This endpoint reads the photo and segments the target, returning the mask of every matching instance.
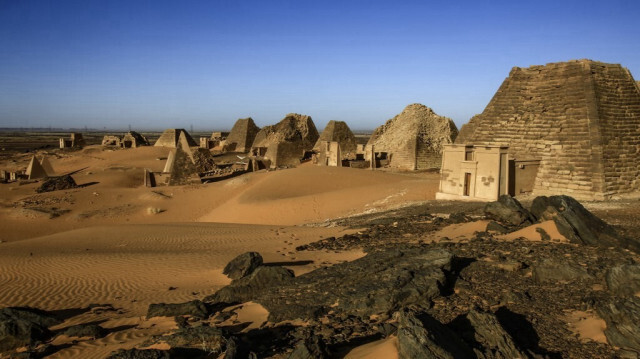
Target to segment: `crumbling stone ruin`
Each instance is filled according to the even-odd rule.
[[[200,137],[200,148],[207,149],[212,149],[220,146],[224,144],[226,137],[229,134],[224,132],[214,131],[210,137]]]
[[[340,143],[336,141],[318,141],[319,145],[317,148],[314,148],[314,163],[318,165],[325,166],[342,167],[342,155]]]
[[[85,143],[85,142],[81,133],[71,133],[70,138],[70,139],[59,138],[59,143],[60,149],[69,148],[74,148],[78,149],[84,147]]]
[[[314,145],[314,151],[321,151],[322,142],[337,142],[339,145],[342,159],[355,159],[357,146],[356,139],[349,127],[344,121],[338,121],[330,120]]]
[[[250,151],[252,145],[260,129],[254,122],[252,117],[237,120],[225,142],[225,151],[241,152],[245,153]]]
[[[135,148],[141,146],[149,146],[150,144],[146,137],[134,131],[130,131],[121,138],[117,136],[111,135],[106,135],[103,137],[102,144],[103,147],[130,148]]]
[[[306,151],[311,151],[319,137],[318,132],[310,116],[292,113],[290,113],[281,121],[278,124],[264,127],[257,134],[252,147],[252,152],[259,152],[264,152],[264,158],[271,161],[271,167],[298,166]],[[266,149],[261,151],[260,148]]]
[[[124,135],[122,139],[122,146],[125,148],[135,148],[141,146],[149,146],[150,143],[146,137],[137,132],[133,131],[130,131]]]
[[[101,145],[104,147],[122,147],[121,141],[120,137],[113,135],[105,135],[102,140]]]
[[[610,64],[588,60],[578,60],[522,68],[514,67],[483,112],[473,117],[461,130],[455,143],[482,146],[508,146],[509,159],[517,161],[539,161],[539,167],[533,177],[532,190],[535,195],[568,194],[580,199],[607,199],[613,195],[640,191],[640,153],[638,146],[640,139],[640,94],[637,84],[629,71],[618,64]]]
[[[199,146],[195,141],[189,134],[186,130],[182,129],[166,129],[163,133],[158,139],[153,146],[160,147],[165,147],[176,148],[178,144],[181,135],[184,134],[188,144],[194,147]]]
[[[421,104],[410,104],[402,112],[375,130],[366,146],[365,155],[365,160],[371,160],[371,152],[380,153],[386,153],[390,167],[405,170],[419,170],[440,168],[443,145],[453,143],[458,134],[457,128],[454,122],[449,118],[437,115],[432,109]],[[374,151],[370,151],[373,145]]]

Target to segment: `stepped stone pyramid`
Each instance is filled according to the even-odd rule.
[[[234,125],[225,143],[225,147],[231,151],[242,152],[248,152],[251,148],[251,146],[257,134],[260,130],[259,126],[256,126],[252,118],[250,117],[243,119],[238,119]]]
[[[313,149],[317,151],[320,150],[320,144],[324,141],[334,141],[339,143],[342,154],[355,153],[357,145],[355,137],[347,124],[343,121],[338,121],[330,120],[327,124],[316,143]]]
[[[178,144],[181,134],[185,136],[188,142],[189,146],[194,146],[194,147],[198,146],[194,139],[190,136],[186,130],[182,129],[166,129],[163,133],[158,139],[153,146],[161,146],[165,147],[176,148]]]
[[[618,64],[609,64],[586,59],[521,68],[514,67],[483,112],[473,117],[461,130],[455,143],[461,144],[509,146],[509,158],[541,160],[533,189],[535,195],[567,194],[584,199],[605,199],[617,194],[640,191],[640,91],[630,72]]]
[[[374,146],[374,152],[386,152],[391,156],[390,167],[407,170],[420,170],[441,167],[443,145],[452,144],[458,134],[458,130],[454,122],[449,118],[437,114],[430,108],[424,105],[415,103],[409,105],[400,113],[375,130],[367,144],[367,150]],[[365,158],[369,159],[369,149],[365,153]]]

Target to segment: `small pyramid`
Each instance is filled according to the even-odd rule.
[[[178,144],[173,156],[173,162],[169,171],[170,175],[169,181],[169,185],[183,185],[199,181],[198,173],[195,164],[194,165],[193,153],[190,148],[188,141],[184,136],[180,136]]]
[[[46,172],[47,176],[51,176],[55,173],[49,160],[44,156],[39,160],[40,164]]]
[[[42,178],[47,177],[47,174],[45,170],[35,156],[33,156],[26,170],[26,176],[27,174],[29,180]]]

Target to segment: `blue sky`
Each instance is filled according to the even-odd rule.
[[[513,66],[525,66],[584,58],[623,64],[640,80],[640,0],[587,1],[280,1],[78,1],[0,0],[0,127],[66,127],[123,128],[130,125],[137,129],[180,127],[204,130],[229,129],[237,118],[252,116],[260,126],[277,122],[289,112],[309,114],[320,129],[330,120],[344,120],[354,129],[372,129],[395,115],[410,103],[418,102],[433,108],[439,114],[453,118],[458,127],[482,111]]]

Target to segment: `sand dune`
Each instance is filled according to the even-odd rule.
[[[0,306],[30,305],[45,309],[57,309],[86,306],[92,303],[109,303],[127,310],[133,315],[143,315],[150,302],[176,302],[185,301],[211,294],[230,281],[220,273],[225,264],[236,255],[248,251],[260,251],[267,262],[314,261],[310,265],[290,267],[299,274],[310,270],[324,262],[332,263],[337,261],[357,258],[363,253],[353,252],[340,255],[317,252],[294,253],[295,246],[305,244],[318,239],[345,233],[339,228],[280,227],[274,226],[252,226],[232,224],[200,224],[128,225],[113,227],[91,227],[37,238],[2,244],[0,255]]]

